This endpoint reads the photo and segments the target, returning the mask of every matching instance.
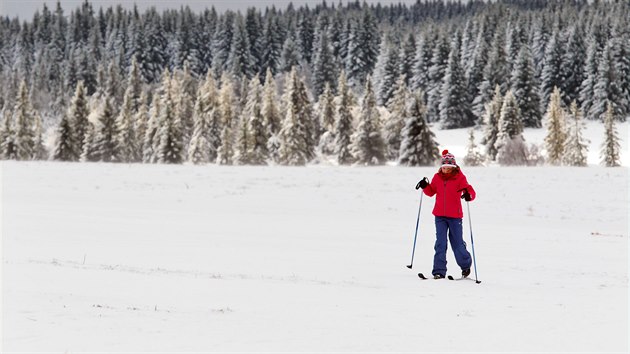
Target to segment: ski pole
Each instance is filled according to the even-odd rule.
[[[477,284],[482,283],[478,279],[477,271],[475,254],[474,247],[474,242],[473,235],[471,218],[470,211],[469,203],[467,200],[467,206],[469,223],[470,233],[472,252],[473,261],[475,273],[475,280]]]
[[[408,267],[406,268],[412,269],[415,252],[417,236],[419,223],[419,217],[421,209],[423,194],[425,193],[421,192],[421,195],[420,200],[418,213],[416,225],[414,240],[413,249],[412,251],[411,264],[406,266]]]

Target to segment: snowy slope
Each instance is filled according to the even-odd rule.
[[[413,271],[405,267],[410,261],[419,195],[414,186],[420,177],[433,175],[435,168],[269,167],[180,166],[3,162],[2,168],[2,352],[108,353],[137,352],[609,352],[628,352],[628,168],[506,168],[492,167],[463,169],[478,191],[478,199],[470,204],[479,277],[484,282],[478,286],[472,281],[418,280],[416,272],[431,272],[434,225],[430,213],[434,200],[424,197]],[[449,253],[449,274],[459,274],[453,258]],[[465,218],[465,240],[471,235]]]

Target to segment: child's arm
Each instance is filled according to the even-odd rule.
[[[429,185],[425,188],[424,187],[423,191],[427,196],[431,197],[436,194],[437,189],[434,187],[436,182],[436,177],[434,176],[431,181]]]
[[[464,175],[464,177],[461,184],[462,187],[460,189],[462,192],[463,193],[465,189],[469,193],[471,197],[471,201],[473,201],[476,197],[476,193],[472,185],[470,185],[467,181],[466,177]]]

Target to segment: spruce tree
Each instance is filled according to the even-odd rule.
[[[630,98],[624,96],[620,86],[620,80],[619,76],[613,55],[613,50],[614,40],[609,40],[606,45],[601,57],[599,61],[597,82],[594,84],[593,101],[589,114],[594,119],[599,119],[604,117],[606,113],[608,104],[612,105],[614,112],[614,116],[621,121],[625,121],[625,107],[627,102]]]
[[[252,77],[255,71],[255,59],[252,55],[250,49],[251,47],[243,19],[239,14],[234,25],[234,31],[230,53],[227,60],[231,73],[236,77],[246,76],[248,79]]]
[[[581,110],[587,114],[586,118],[591,119],[597,119],[597,117],[591,117],[588,113],[593,105],[594,91],[595,84],[597,83],[598,71],[598,62],[599,58],[598,51],[598,44],[593,37],[589,37],[587,41],[586,60],[584,70],[584,79],[581,84],[579,91],[579,100],[581,103]]]
[[[441,86],[441,95],[439,106],[439,111],[441,126],[444,129],[450,129],[474,126],[474,117],[471,111],[465,83],[464,73],[460,64],[461,60],[458,47],[454,43],[451,50],[444,74]]]
[[[587,166],[587,159],[588,145],[589,141],[582,136],[582,132],[584,129],[584,124],[582,118],[582,113],[578,107],[576,101],[573,101],[570,108],[569,119],[568,125],[570,125],[565,147],[565,153],[563,157],[563,163],[570,166]]]
[[[523,130],[522,118],[518,104],[511,90],[509,90],[504,97],[499,120],[499,129],[495,146],[497,153],[497,161],[502,165],[523,165],[527,163],[527,153],[523,151],[524,141],[522,136]]]
[[[483,117],[483,121],[485,125],[484,135],[481,142],[486,148],[486,154],[491,161],[496,160],[497,151],[496,144],[499,133],[499,122],[501,114],[501,109],[503,105],[503,96],[502,96],[500,87],[498,84],[495,88],[493,100],[487,104]]]
[[[148,100],[146,92],[143,91],[140,96],[138,108],[137,112],[133,115],[133,124],[135,132],[136,138],[136,149],[133,153],[136,162],[140,162],[143,161],[143,156],[144,140],[146,133],[149,119],[148,104],[147,100]]]
[[[143,140],[142,159],[143,163],[154,163],[157,161],[155,147],[157,144],[153,142],[159,141],[158,131],[160,126],[161,104],[160,99],[160,95],[156,93],[153,97],[151,107],[148,114],[149,117]]]
[[[347,84],[345,73],[342,70],[338,82],[338,103],[334,130],[335,144],[334,142],[335,150],[334,152],[337,157],[338,164],[343,165],[353,163],[353,158],[350,151],[351,137],[353,132],[353,128],[352,101],[350,90]]]
[[[548,162],[554,165],[558,165],[561,164],[564,152],[567,136],[565,119],[566,113],[562,107],[561,93],[559,89],[555,87],[551,96],[546,114],[546,118],[547,134],[545,138],[545,147],[547,151],[548,158]]]
[[[13,110],[15,126],[15,135],[13,141],[15,145],[16,156],[17,160],[31,160],[34,158],[35,150],[34,114],[34,111],[29,98],[29,94],[25,80],[21,80],[20,87],[15,102],[15,106]]]
[[[399,60],[399,49],[390,39],[381,47],[381,54],[377,63],[375,73],[375,85],[377,88],[376,94],[377,98],[377,103],[381,105],[387,105],[393,94],[395,87],[396,80],[398,80],[400,63]]]
[[[313,90],[315,97],[321,95],[326,84],[331,84],[336,80],[335,64],[327,33],[325,31],[321,36],[319,43],[319,47],[315,48],[316,52],[313,67]]]
[[[309,142],[307,120],[311,117],[305,117],[303,113],[303,103],[300,91],[300,83],[295,66],[291,71],[289,76],[285,93],[283,99],[286,109],[285,117],[279,135],[280,141],[279,162],[284,165],[305,165],[308,161],[310,156],[309,149]]]
[[[134,93],[132,88],[128,87],[125,94],[120,112],[116,118],[115,124],[116,124],[115,148],[114,156],[114,160],[120,162],[135,162],[139,158],[134,154],[138,150],[136,136],[133,118]]]
[[[482,166],[484,162],[485,158],[478,150],[476,143],[475,144],[474,130],[470,128],[469,135],[469,139],[467,147],[467,152],[463,159],[465,166]]]
[[[357,128],[351,139],[352,143],[350,148],[356,164],[367,165],[379,165],[385,163],[385,146],[381,135],[380,116],[376,103],[376,99],[372,84],[371,78],[368,76],[365,87],[365,91],[360,110],[358,124]]]
[[[407,107],[410,96],[410,93],[405,83],[406,79],[405,75],[400,75],[395,85],[395,90],[392,98],[389,103],[388,108],[390,115],[384,127],[384,138],[386,146],[386,157],[391,160],[398,160],[401,142],[401,133],[405,123],[405,120],[408,115]]]
[[[263,92],[262,103],[262,113],[265,129],[267,136],[267,151],[268,149],[270,159],[277,162],[279,145],[278,133],[281,125],[281,120],[280,113],[277,101],[277,93],[276,84],[270,67],[267,70]]]
[[[53,152],[53,159],[61,161],[76,161],[79,159],[81,151],[80,146],[76,140],[76,135],[74,131],[74,127],[72,124],[70,115],[62,115],[62,118],[57,129],[57,134],[54,151]]]
[[[603,143],[601,152],[602,164],[607,167],[616,167],[620,166],[620,144],[618,134],[615,125],[614,109],[610,101],[607,105],[607,109],[604,116],[605,138]]]
[[[563,53],[563,44],[560,38],[559,30],[555,29],[551,38],[546,47],[541,80],[541,109],[547,106],[555,86],[559,88],[563,87],[563,83],[561,75]]]
[[[409,110],[409,114],[405,121],[405,125],[402,131],[402,138],[399,156],[399,164],[407,166],[428,166],[435,165],[440,158],[438,146],[435,140],[435,136],[427,123],[426,116],[426,109],[424,105],[420,94],[415,94]]]
[[[486,103],[491,102],[494,92],[494,88],[499,85],[503,94],[507,89],[507,79],[510,73],[506,71],[508,67],[507,59],[507,55],[505,51],[505,41],[504,34],[501,30],[497,30],[483,71],[483,80],[478,87],[478,94],[473,101],[473,113],[478,117],[482,117]]]
[[[323,93],[320,96],[318,107],[319,115],[319,122],[322,132],[318,145],[320,150],[323,154],[330,155],[334,153],[334,136],[335,114],[335,105],[333,93],[329,83],[326,83]]]
[[[94,138],[91,143],[93,152],[91,161],[114,162],[118,162],[116,154],[116,138],[119,134],[116,124],[116,118],[114,114],[113,102],[113,98],[107,95],[103,100],[97,114],[97,121],[94,127]]]
[[[3,117],[3,123],[0,129],[0,159],[4,159],[8,160],[17,158],[16,153],[14,125],[13,122],[13,114],[9,110],[5,108],[2,113]]]
[[[232,81],[229,76],[224,74],[221,79],[221,87],[219,95],[220,99],[219,104],[222,130],[221,131],[221,144],[217,152],[217,163],[223,165],[229,165],[233,164],[234,150],[234,137],[233,133],[234,117],[234,112],[233,108],[235,100],[234,95],[234,89]]]
[[[160,127],[158,131],[159,145],[157,151],[158,163],[178,164],[183,162],[184,146],[184,140],[182,123],[176,109],[175,100],[173,96],[176,91],[173,88],[173,77],[165,79],[166,86],[164,87],[164,91],[161,98]]]
[[[400,52],[399,63],[399,74],[404,75],[405,79],[405,85],[409,87],[413,73],[413,66],[417,48],[416,43],[415,37],[413,33],[409,33],[407,38],[402,47]]]
[[[525,127],[540,128],[542,125],[542,119],[540,109],[540,98],[538,92],[538,86],[536,82],[534,69],[530,51],[528,45],[523,45],[518,55],[517,63],[515,63],[511,78],[511,87],[519,106],[523,119],[523,123]]]
[[[262,111],[263,94],[259,76],[257,74],[250,82],[247,103],[246,102],[244,113],[240,118],[246,120],[246,126],[248,133],[248,141],[247,143],[248,149],[247,153],[249,158],[249,164],[257,165],[261,165],[265,164],[268,157],[267,142],[267,132],[265,128],[265,123]]]

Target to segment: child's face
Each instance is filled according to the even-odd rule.
[[[450,166],[442,166],[441,168],[443,173],[450,173],[452,172],[454,168]]]

